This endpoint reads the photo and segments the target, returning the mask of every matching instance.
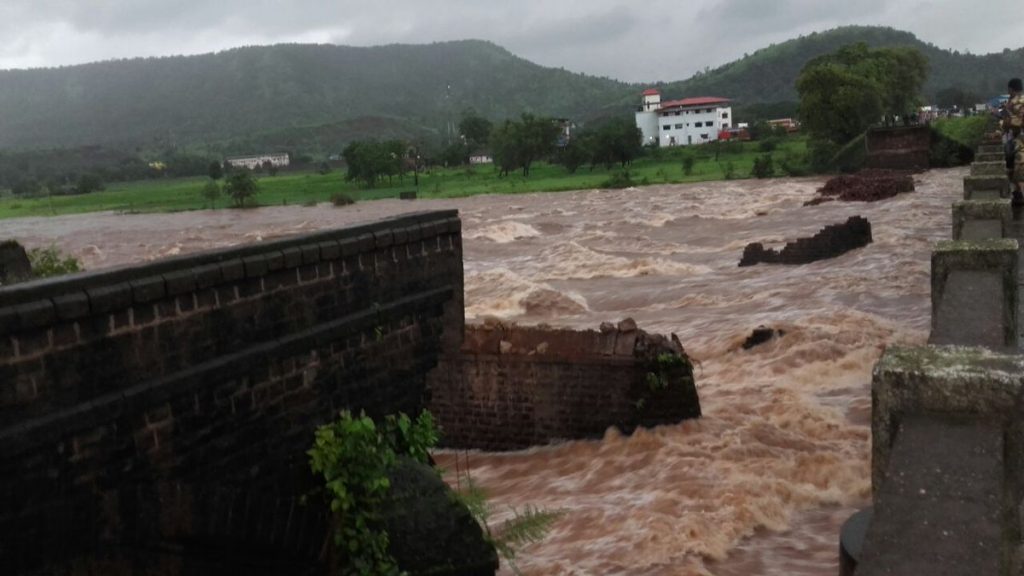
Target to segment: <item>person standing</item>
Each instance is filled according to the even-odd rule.
[[[1013,205],[1024,205],[1024,194],[1022,194],[1021,186],[1024,181],[1024,84],[1020,78],[1013,78],[1008,82],[1009,98],[1005,105],[1006,114],[1002,116],[1001,125],[1004,135],[1008,138],[1005,151],[1008,173],[1013,193]]]

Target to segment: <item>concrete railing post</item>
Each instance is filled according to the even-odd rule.
[[[1004,201],[960,201],[952,204],[952,240],[975,241],[1004,238],[1008,236],[1012,220],[1012,212],[1010,204]]]
[[[930,342],[934,344],[954,344],[983,346],[995,349],[1016,349],[1018,344],[1017,325],[1017,310],[1018,242],[1012,239],[992,239],[979,241],[947,241],[938,243],[932,255],[931,279],[932,297],[932,332]]]

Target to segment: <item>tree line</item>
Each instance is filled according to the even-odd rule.
[[[504,177],[518,170],[527,178],[536,161],[549,161],[564,167],[571,173],[589,162],[591,168],[600,165],[610,168],[615,165],[626,166],[642,154],[641,133],[631,119],[617,118],[578,133],[566,132],[567,121],[529,114],[495,123],[469,111],[459,122],[459,136],[455,141],[431,154],[429,150],[421,150],[401,141],[378,141],[364,140],[350,143],[342,154],[348,167],[347,180],[359,180],[371,188],[385,179],[402,178],[411,171],[428,166],[457,166],[470,164],[471,154],[490,155],[499,174]]]

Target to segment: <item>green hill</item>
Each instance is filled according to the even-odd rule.
[[[1000,53],[981,55],[964,54],[939,48],[921,41],[911,33],[884,27],[849,26],[804,36],[762,49],[741,59],[682,81],[662,85],[663,91],[673,96],[718,95],[733,98],[742,104],[796,101],[795,79],[806,62],[815,57],[832,52],[845,45],[862,41],[873,47],[909,46],[919,49],[930,62],[930,75],[925,87],[925,97],[934,98],[939,91],[951,87],[962,87],[986,99],[996,94],[1004,93],[1007,80],[1013,75],[1020,75],[1024,69],[1024,48],[1007,49]]]
[[[398,45],[364,48],[324,45],[283,45],[239,48],[209,55],[121,60],[58,68],[0,71],[0,148],[28,148],[101,144],[164,148],[340,122],[366,116],[400,118],[416,132],[424,127],[443,132],[450,120],[456,123],[462,110],[471,107],[484,116],[499,118],[531,112],[574,118],[636,89],[624,83],[535,65],[491,43],[472,40],[421,45]]]
[[[319,155],[338,151],[352,139],[373,136],[437,141],[469,107],[494,120],[529,112],[589,121],[631,113],[642,86],[535,65],[488,41],[468,40],[420,45],[395,45],[366,48],[326,45],[283,45],[239,48],[208,55],[121,60],[58,68],[0,71],[0,150],[79,147],[93,144],[127,150],[192,150],[212,154],[248,153],[272,148]],[[767,106],[763,104],[795,101],[794,80],[807,60],[859,40],[874,46],[910,45],[919,48],[931,61],[931,77],[925,89],[929,96],[955,85],[985,97],[1002,91],[1008,76],[1024,69],[1024,48],[981,56],[950,52],[922,42],[909,33],[881,27],[846,27],[788,40],[687,80],[659,85],[667,98],[715,94],[735,99],[740,120],[759,104],[764,115],[784,115],[793,105]]]

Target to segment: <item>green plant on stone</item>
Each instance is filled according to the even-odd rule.
[[[63,275],[78,272],[83,269],[79,261],[73,257],[64,254],[54,245],[44,248],[35,248],[28,250],[27,255],[30,261],[33,277],[40,278]]]
[[[308,452],[311,470],[322,477],[335,524],[334,541],[340,557],[340,571],[347,575],[382,575],[401,574],[388,550],[389,539],[380,516],[380,511],[390,488],[388,474],[399,455],[406,455],[420,462],[427,463],[429,449],[436,445],[438,434],[431,415],[425,411],[413,422],[406,414],[388,415],[380,427],[364,413],[354,416],[348,411],[342,411],[338,419],[316,430],[314,444]]]

